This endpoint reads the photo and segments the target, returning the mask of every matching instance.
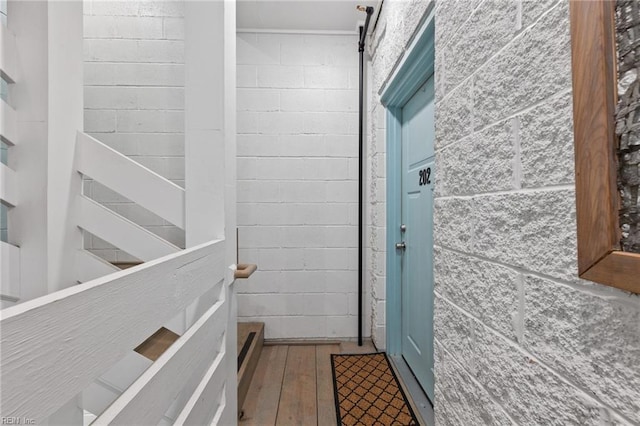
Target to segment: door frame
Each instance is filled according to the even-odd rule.
[[[401,240],[401,181],[402,165],[401,146],[401,116],[402,108],[415,93],[434,73],[435,52],[434,11],[433,3],[425,13],[420,27],[400,63],[381,92],[381,103],[386,109],[386,164],[387,168],[386,193],[386,227],[387,231],[386,242],[386,346],[389,356],[401,355],[402,298],[400,285],[401,277],[401,255],[395,248],[395,243]]]

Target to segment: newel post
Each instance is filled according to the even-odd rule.
[[[48,2],[49,89],[48,94],[48,158],[47,183],[48,273],[49,293],[77,284],[77,273],[76,260],[78,253],[82,248],[82,233],[78,226],[78,196],[81,192],[82,179],[75,166],[76,133],[83,130],[84,103],[83,90],[84,77],[83,46],[83,0],[72,0],[70,1]]]
[[[189,247],[215,239],[225,239],[226,255],[226,265],[233,267],[236,262],[236,146],[236,6],[234,0],[219,1],[185,1],[185,212],[186,246]],[[225,285],[228,324],[225,335],[227,372],[225,399],[225,417],[220,424],[232,424],[236,422],[237,404],[236,347],[237,333],[236,324],[237,313],[233,274],[230,270]],[[194,321],[194,314],[200,309],[196,307],[187,311],[186,323],[187,327]]]
[[[20,301],[26,301],[76,284],[75,256],[83,241],[74,219],[74,201],[80,190],[81,180],[73,167],[76,132],[83,127],[83,0],[59,2],[10,0],[8,4],[8,29],[15,37],[16,76],[9,93],[10,102],[15,111],[18,143],[9,150],[9,166],[16,174],[17,205],[8,213],[9,243],[20,248]]]

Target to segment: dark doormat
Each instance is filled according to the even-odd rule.
[[[338,425],[350,426],[361,425],[367,426],[376,425],[415,425],[419,424],[413,411],[409,404],[385,353],[375,353],[371,354],[362,354],[346,355],[332,354],[331,358],[335,401]]]

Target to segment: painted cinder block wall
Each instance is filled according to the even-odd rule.
[[[85,67],[84,72],[85,132],[184,188],[184,3],[180,1],[122,1],[84,0],[84,45]],[[180,247],[184,247],[184,232],[161,218],[138,206],[96,182],[87,182],[84,189],[87,195],[154,233]],[[135,259],[95,237],[85,237],[85,247],[109,261],[131,261]]]
[[[427,8],[435,7],[436,31],[436,162],[437,166],[434,221],[435,251],[436,420],[438,424],[640,424],[640,297],[577,278],[569,13],[567,1],[475,1],[470,2],[442,1],[436,4],[425,2],[386,1],[372,39],[373,98],[378,100],[378,93],[407,47]],[[384,272],[380,266],[368,270],[369,284],[373,292],[374,336],[379,347],[385,332],[377,325],[384,324]],[[384,112],[374,101],[371,118],[370,158],[384,156]],[[376,261],[384,249],[384,210],[382,193],[372,201],[371,215],[376,244],[370,255]],[[377,161],[371,161],[370,194],[379,194],[380,180],[384,178],[384,167]]]
[[[266,338],[351,338],[357,336],[357,289],[358,115],[358,73],[357,36],[347,35],[244,33],[237,36],[238,162],[238,199],[239,261],[258,264],[259,271],[238,287],[239,321],[264,321]],[[365,329],[367,335],[370,328],[367,321]]]

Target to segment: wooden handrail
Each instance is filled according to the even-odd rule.
[[[257,269],[257,265],[255,264],[238,264],[234,276],[237,279],[246,279],[250,277]]]

